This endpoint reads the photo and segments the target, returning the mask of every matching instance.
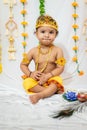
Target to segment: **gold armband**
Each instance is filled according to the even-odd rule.
[[[61,66],[64,66],[66,62],[66,59],[62,57],[58,59],[54,62],[57,64]]]
[[[28,57],[27,59],[27,54],[25,53],[23,53],[23,56],[22,63],[24,63],[28,64],[29,62]]]
[[[28,64],[29,63],[28,59],[24,58],[22,59],[22,63],[24,63]]]

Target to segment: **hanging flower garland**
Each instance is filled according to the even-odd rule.
[[[45,0],[39,0],[40,4],[39,6],[40,14],[40,15],[44,15],[45,13],[45,4],[44,6]]]
[[[13,16],[13,9],[16,4],[17,4],[16,0],[5,0],[3,1],[5,5],[6,4],[7,4],[9,8],[9,18],[5,25],[6,31],[6,35],[8,39],[9,43],[8,50],[8,59],[11,60],[16,60],[15,54],[16,52],[15,46],[14,41],[15,43],[15,37],[19,36],[17,34],[18,28]]]
[[[79,40],[79,36],[77,34],[77,30],[79,27],[77,23],[77,18],[79,17],[77,13],[77,8],[79,5],[76,0],[75,0],[72,2],[73,10],[74,8],[74,13],[72,15],[74,22],[72,26],[73,30],[74,30],[74,34],[72,38],[73,39],[75,44],[73,48],[72,48],[75,53],[75,55],[72,59],[74,63],[75,62],[77,65],[77,71],[80,76],[84,74],[84,72],[79,70],[79,66],[78,55],[78,48],[77,44]]]
[[[0,36],[0,73],[2,73],[2,51],[1,38],[1,34]]]
[[[20,0],[20,1],[22,4],[23,8],[22,8],[21,12],[20,12],[23,17],[23,22],[22,20],[21,24],[23,27],[23,33],[22,31],[21,35],[23,38],[22,45],[24,50],[23,55],[23,62],[28,62],[27,58],[26,57],[26,48],[27,44],[26,40],[28,36],[28,33],[26,31],[26,27],[28,24],[28,23],[25,18],[27,13],[27,9],[26,11],[25,6],[27,2],[27,0]]]

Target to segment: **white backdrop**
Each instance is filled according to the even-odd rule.
[[[28,96],[25,92],[22,86],[22,81],[21,77],[22,73],[20,69],[20,62],[22,58],[23,48],[21,43],[23,39],[22,38],[21,33],[23,29],[21,25],[22,17],[20,13],[22,9],[22,5],[19,0],[17,0],[17,5],[13,8],[14,14],[14,19],[18,26],[18,37],[14,39],[16,40],[14,44],[16,49],[16,60],[14,61],[9,61],[8,58],[8,47],[9,43],[7,38],[5,35],[6,30],[5,28],[5,24],[8,20],[9,16],[9,12],[8,5],[4,5],[2,0],[0,0],[0,30],[2,46],[2,55],[3,71],[0,75],[0,130],[55,130],[73,130],[77,128],[80,130],[84,129],[85,130],[87,129],[87,109],[82,112],[76,112],[69,118],[65,118],[61,120],[58,119],[54,119],[50,117],[54,111],[59,110],[63,107],[62,105],[70,103],[63,99],[61,94],[55,95],[49,98],[44,99],[39,101],[37,104],[33,105],[31,103]],[[64,81],[64,85],[66,89],[87,89],[87,52],[85,51],[87,48],[87,41],[85,40],[85,36],[82,35],[82,30],[84,21],[87,17],[87,4],[84,4],[84,0],[76,0],[79,4],[79,8],[77,10],[79,17],[77,21],[79,28],[77,34],[79,35],[80,39],[78,45],[79,43],[79,50],[78,54],[80,65],[80,69],[84,71],[84,75],[79,77],[76,71],[76,64],[72,62],[72,57],[74,54],[74,50],[73,52],[72,48],[74,45],[72,38],[72,37],[74,33],[72,28],[73,20],[72,16],[73,10],[71,3],[74,0],[45,0],[45,5],[46,13],[50,15],[56,19],[59,25],[59,34],[54,43],[62,48],[64,52],[65,57],[67,61],[64,72],[61,76],[63,77]],[[26,52],[27,51],[31,48],[38,45],[38,41],[35,36],[34,34],[35,26],[35,22],[36,20],[39,15],[39,0],[28,0],[28,5],[27,3],[26,8],[28,12],[26,19],[29,23],[29,24],[26,29],[29,35],[29,36],[27,40],[28,44],[26,48]],[[32,62],[31,67],[31,69],[34,69],[34,66]]]
[[[80,69],[84,71],[85,74],[82,76],[78,76],[77,72],[76,71],[76,64],[72,62],[72,58],[74,54],[74,52],[72,49],[73,45],[74,47],[74,41],[73,43],[72,37],[74,33],[72,28],[73,20],[72,16],[73,12],[73,8],[70,4],[74,1],[72,0],[45,0],[45,6],[46,14],[48,14],[55,18],[57,20],[59,27],[59,34],[54,43],[62,48],[64,52],[65,57],[67,60],[67,62],[64,73],[63,72],[62,76],[64,80],[64,85],[67,87],[76,88],[74,87],[80,86],[81,88],[85,87],[86,89],[87,79],[87,53],[85,50],[85,49],[87,46],[87,42],[82,34],[83,23],[84,21],[87,17],[87,4],[84,3],[84,0],[77,0],[77,1],[79,4],[79,6],[77,10],[79,17],[77,21],[79,28],[77,34],[78,34],[80,38],[79,43],[79,49],[78,56],[80,64]],[[5,25],[9,18],[9,10],[8,5],[4,4],[3,5],[3,0],[1,0],[0,3],[0,28],[2,47],[2,58],[3,68],[3,72],[4,73],[0,74],[0,83],[4,84],[11,85],[15,86],[22,83],[22,81],[21,77],[22,73],[20,69],[20,62],[22,58],[23,48],[21,43],[23,39],[22,38],[21,33],[23,30],[21,23],[23,17],[22,16],[20,13],[20,12],[22,9],[22,5],[19,0],[17,0],[17,5],[15,5],[13,9],[14,19],[18,26],[18,36],[19,37],[15,38],[15,43],[14,43],[16,50],[16,60],[14,61],[9,61],[8,58],[8,46],[9,44],[8,39],[5,35],[6,31]],[[26,28],[27,33],[28,31],[29,36],[27,40],[28,44],[26,48],[26,52],[27,51],[31,48],[38,45],[38,41],[35,36],[34,34],[35,26],[35,22],[37,18],[39,15],[39,0],[28,0],[28,2],[26,6],[26,9],[28,13],[26,17],[26,19],[29,23],[29,24]],[[34,69],[33,63],[32,62],[31,69]]]

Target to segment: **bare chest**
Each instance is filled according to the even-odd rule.
[[[53,53],[49,54],[43,55],[41,54],[38,56],[39,55],[35,56],[35,64],[37,62],[41,64],[41,63],[45,64],[43,63],[48,61],[49,63],[54,62],[55,62],[56,58],[56,55]]]

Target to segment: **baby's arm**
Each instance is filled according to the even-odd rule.
[[[31,49],[27,54],[26,56],[26,60],[25,61],[27,61],[27,62],[25,62],[22,60],[22,62],[20,63],[20,67],[22,71],[26,76],[24,76],[25,77],[27,76],[27,77],[30,77],[36,80],[39,80],[39,77],[43,74],[40,71],[33,71],[32,73],[31,70],[29,69],[29,64],[30,64],[31,60],[34,60],[33,56],[34,57],[35,51],[36,51],[36,48]],[[22,77],[23,77],[23,76]]]
[[[31,50],[26,54],[26,58],[25,56],[26,60],[22,60],[20,64],[20,67],[23,73],[28,77],[30,76],[31,72],[29,68],[30,61],[32,60],[32,56],[33,52],[32,54],[33,51]],[[27,62],[26,63],[26,61],[27,61]]]
[[[65,63],[64,62],[66,61],[63,61],[64,64],[60,64],[62,63],[61,59],[62,60],[61,58],[64,58],[63,52],[62,49],[57,47],[56,52],[57,52],[56,61],[57,59],[56,64],[56,68],[55,69],[51,71],[51,74],[54,76],[59,76],[64,70]],[[64,60],[65,59],[63,59],[63,60]],[[59,60],[60,60],[60,61],[59,62]]]

